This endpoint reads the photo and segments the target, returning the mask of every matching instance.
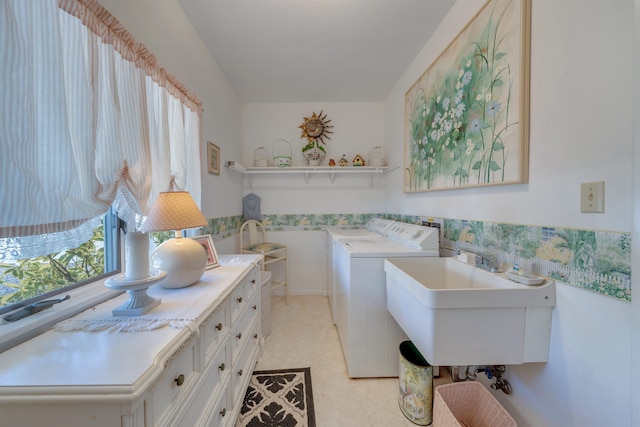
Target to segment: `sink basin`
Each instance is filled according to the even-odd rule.
[[[385,260],[384,268],[387,280],[387,306],[389,311],[430,364],[437,366],[512,364],[548,361],[552,311],[555,304],[555,281],[547,279],[540,285],[530,286],[510,280],[502,273],[492,273],[470,265],[464,264],[452,258],[400,258]]]

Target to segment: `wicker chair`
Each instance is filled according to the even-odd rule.
[[[244,254],[258,254],[263,255],[262,270],[267,270],[267,266],[273,263],[282,262],[284,269],[284,278],[279,281],[272,279],[272,290],[281,287],[285,287],[285,291],[286,303],[289,304],[288,274],[287,255],[287,247],[285,244],[269,242],[266,237],[266,232],[262,223],[255,220],[247,220],[242,225],[240,231],[241,252]]]

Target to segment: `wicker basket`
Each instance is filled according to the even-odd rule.
[[[273,155],[274,165],[277,167],[287,167],[291,165],[292,153],[292,148],[288,141],[283,139],[279,139],[274,142],[273,147]]]
[[[436,386],[433,411],[433,427],[517,427],[516,422],[500,404],[496,399],[480,382],[469,381]]]

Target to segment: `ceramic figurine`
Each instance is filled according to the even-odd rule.
[[[337,165],[336,164],[336,163],[334,159],[329,159],[329,161],[328,165],[332,167]]]
[[[365,161],[359,154],[355,156],[352,162],[352,165],[355,166],[365,166]]]
[[[348,166],[349,163],[344,154],[343,156],[339,161],[339,165],[342,166]]]

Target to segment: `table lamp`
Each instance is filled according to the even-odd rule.
[[[188,192],[184,191],[177,191],[173,192],[161,192],[151,209],[141,229],[142,232],[175,230],[175,238],[166,241],[157,247],[151,255],[151,263],[153,267],[167,272],[166,277],[158,283],[161,287],[170,288],[180,288],[190,286],[199,280],[206,268],[208,257],[204,248],[197,242],[191,239],[182,237],[182,229],[197,228],[207,225],[207,221]]]

